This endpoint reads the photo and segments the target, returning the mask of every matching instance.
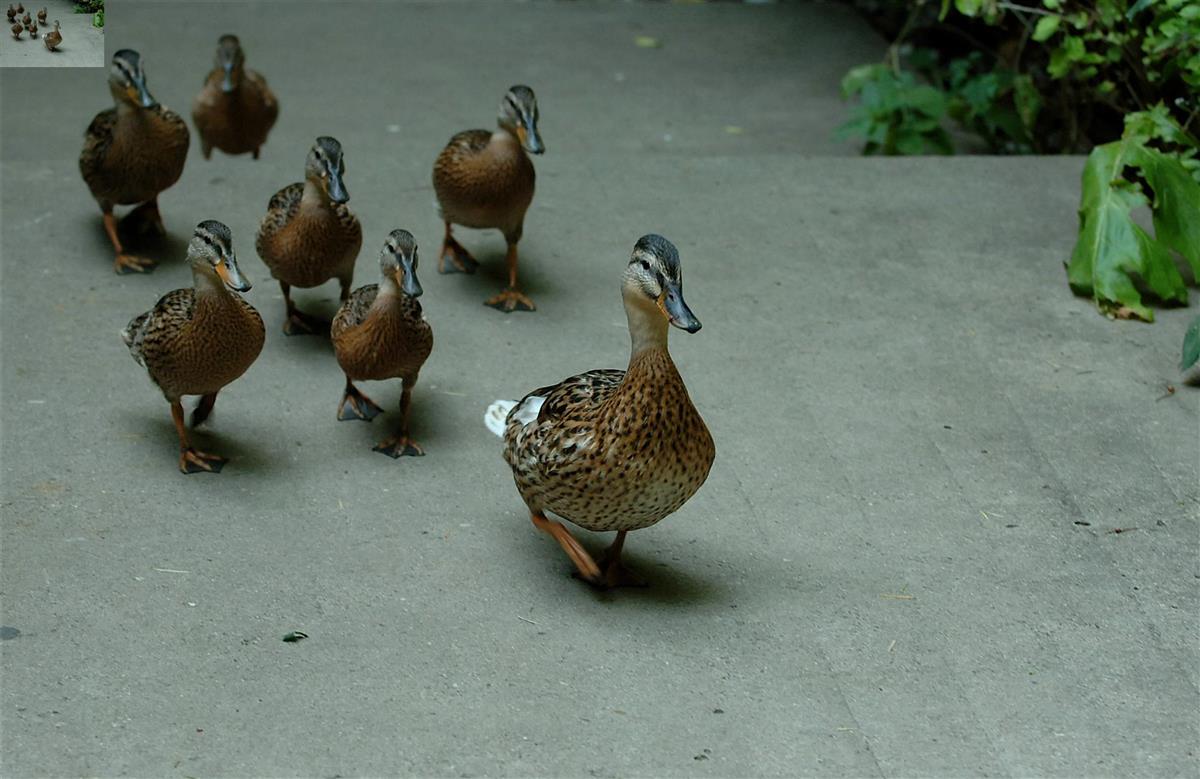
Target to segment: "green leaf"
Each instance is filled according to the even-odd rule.
[[[1061,22],[1061,17],[1056,15],[1047,15],[1041,17],[1037,23],[1032,37],[1035,42],[1043,42],[1049,39],[1058,29]]]
[[[1197,316],[1191,323],[1186,331],[1183,343],[1180,367],[1180,371],[1187,371],[1200,361],[1200,316]]]
[[[1151,236],[1131,219],[1131,210],[1149,203],[1139,187],[1123,179],[1124,168],[1133,163],[1130,158],[1144,149],[1128,139],[1095,147],[1086,162],[1082,178],[1079,237],[1067,267],[1068,281],[1077,293],[1091,295],[1102,310],[1123,315],[1128,313],[1146,321],[1153,321],[1153,312],[1143,303],[1133,278],[1140,279],[1153,294],[1163,300],[1186,302],[1187,290],[1166,246]]]
[[[983,0],[954,0],[955,8],[962,14],[969,17],[974,17],[978,14],[983,4]]]
[[[1136,146],[1130,160],[1139,169],[1154,193],[1155,199],[1151,206],[1157,240],[1179,253],[1189,264],[1194,275],[1200,278],[1200,186],[1178,160],[1153,148]]]

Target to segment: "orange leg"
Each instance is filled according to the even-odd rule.
[[[184,412],[179,399],[171,402],[172,417],[180,440],[180,450],[179,469],[185,474],[204,472],[210,472],[219,473],[226,462],[226,458],[202,452],[190,446],[184,422]]]
[[[627,531],[618,531],[616,539],[605,552],[602,561],[604,568],[604,579],[609,587],[647,587],[649,582],[635,574],[622,563],[620,557]]]
[[[304,335],[329,334],[330,322],[319,317],[302,312],[295,306],[290,297],[290,285],[281,281],[280,286],[284,297],[287,315],[283,327],[283,332],[287,335]]]
[[[348,375],[344,395],[339,407],[337,417],[339,421],[346,421],[356,419],[369,422],[376,416],[383,412],[381,408],[353,385]]]
[[[454,239],[451,233],[451,222],[445,222],[445,231],[443,243],[438,263],[438,272],[444,274],[458,272],[462,273],[473,274],[478,266],[478,263],[463,246]]]
[[[105,229],[115,250],[114,271],[119,274],[136,273],[144,273],[152,271],[156,266],[156,261],[126,253],[118,235],[117,221],[110,207],[103,215]]]
[[[536,308],[531,299],[519,291],[517,287],[517,269],[518,259],[516,243],[509,243],[506,258],[506,262],[509,280],[507,288],[495,296],[486,300],[483,304],[499,309],[507,314],[515,310],[534,311]]]
[[[534,525],[540,530],[549,534],[557,541],[576,567],[580,578],[596,586],[604,586],[606,583],[600,569],[590,555],[565,527],[559,523],[549,519],[541,512],[531,512],[531,519]]]
[[[202,396],[200,402],[193,412],[191,424],[193,428],[197,427],[208,419],[215,405],[217,393],[215,392]]]
[[[380,452],[394,458],[398,458],[402,456],[424,456],[423,448],[409,437],[409,418],[411,406],[411,400],[412,384],[408,381],[404,381],[401,402],[401,422],[397,434],[381,442],[372,449],[375,451]]]

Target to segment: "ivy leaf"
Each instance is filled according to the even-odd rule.
[[[1126,166],[1139,164],[1146,149],[1130,138],[1095,147],[1089,156],[1083,172],[1079,238],[1067,267],[1069,285],[1079,294],[1090,294],[1105,313],[1127,313],[1145,321],[1153,321],[1153,312],[1143,302],[1133,279],[1139,280],[1160,300],[1186,303],[1187,291],[1182,278],[1173,262],[1167,245],[1151,236],[1131,219],[1131,212],[1135,207],[1150,205],[1140,187],[1123,179]],[[1171,201],[1178,194],[1172,190]]]
[[[1045,15],[1040,18],[1035,27],[1032,37],[1035,42],[1043,42],[1049,39],[1057,30],[1061,21],[1061,17],[1056,15]]]
[[[1180,370],[1185,372],[1200,363],[1200,316],[1197,316],[1191,323],[1187,330],[1183,341]]]

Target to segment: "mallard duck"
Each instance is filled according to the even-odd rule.
[[[537,129],[538,109],[534,93],[529,87],[518,85],[509,89],[500,103],[497,131],[471,130],[454,134],[435,162],[432,179],[445,231],[438,267],[440,273],[458,272],[473,273],[478,264],[452,234],[452,223],[474,228],[499,228],[507,240],[508,287],[484,303],[506,312],[535,309],[533,302],[517,288],[517,244],[522,235],[524,217],[534,195],[535,171],[528,154],[541,154],[545,150]]]
[[[48,51],[55,51],[57,47],[61,44],[62,38],[59,22],[57,19],[54,24],[54,29],[43,36],[43,41]]]
[[[362,235],[360,223],[345,205],[349,198],[342,181],[345,169],[341,144],[333,137],[319,137],[311,149],[306,160],[304,183],[293,183],[276,193],[271,199],[257,236],[256,250],[283,291],[287,315],[283,330],[288,335],[328,332],[329,322],[297,310],[290,297],[290,287],[311,288],[337,277],[341,285],[341,301],[346,301],[349,296],[355,260],[361,247]]]
[[[36,22],[34,22],[28,28],[31,39],[36,39],[38,36],[38,26]]]
[[[11,25],[11,32],[15,40],[20,40],[20,36],[24,30],[23,24],[18,23]]]
[[[18,14],[23,14],[25,11],[23,4],[19,3],[18,4],[16,10],[17,15]]]
[[[41,10],[36,13],[37,22],[40,24],[45,25],[47,21],[47,8],[44,6]]]
[[[216,57],[216,67],[207,75],[203,88],[194,100],[192,116],[200,137],[201,147],[205,159],[209,159],[214,147],[232,155],[250,152],[255,160],[259,158],[260,148],[276,120],[278,113],[278,102],[261,74],[244,68],[244,54],[237,37],[232,35],[224,35],[219,39]]]
[[[593,370],[529,393],[520,401],[495,401],[484,416],[487,426],[505,441],[504,454],[535,526],[553,536],[572,560],[582,578],[598,586],[634,585],[643,583],[620,563],[626,532],[653,525],[682,506],[705,481],[715,456],[714,441],[693,403],[667,349],[668,323],[693,334],[702,326],[683,300],[679,257],[674,245],[659,235],[647,235],[638,240],[622,279],[622,294],[632,340],[632,352],[627,370]],[[618,531],[599,566],[564,526],[546,517],[548,511],[591,531]]]
[[[11,23],[16,19],[17,13],[15,9],[11,3],[6,12],[7,20]]]
[[[28,13],[24,13],[21,20],[25,28],[28,29],[32,22],[32,18]]]
[[[409,437],[411,394],[421,368],[431,352],[433,343],[431,327],[424,318],[417,298],[423,293],[416,274],[418,262],[415,240],[409,231],[398,229],[389,234],[379,258],[383,282],[358,288],[342,305],[331,325],[331,336],[338,362],[346,376],[345,392],[338,411],[338,420],[360,419],[368,422],[382,410],[353,385],[353,380],[402,379],[401,418],[397,434],[378,444],[374,450],[396,458],[404,455],[423,456],[423,448]]]
[[[135,50],[123,49],[114,54],[108,80],[117,107],[99,113],[87,129],[79,164],[84,179],[103,212],[105,229],[116,252],[114,269],[117,273],[146,272],[153,269],[156,262],[126,253],[119,237],[113,210],[115,205],[141,204],[125,217],[161,234],[165,234],[156,197],[180,178],[186,158],[189,139],[188,127],[178,114],[160,105],[149,93],[140,56]]]
[[[179,469],[185,474],[220,471],[227,459],[193,449],[188,440],[181,401],[184,395],[198,395],[202,397],[192,416],[193,428],[204,422],[212,411],[218,392],[245,372],[261,352],[265,337],[264,323],[257,311],[236,292],[246,292],[251,286],[241,273],[233,249],[229,228],[221,222],[210,220],[199,223],[189,244],[187,257],[193,272],[193,288],[176,289],[162,297],[153,309],[134,318],[121,334],[135,361],[143,366],[169,402],[180,443]]]

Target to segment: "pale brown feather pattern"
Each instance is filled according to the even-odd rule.
[[[152,309],[134,318],[121,335],[135,360],[146,368],[150,377],[170,402],[186,395],[202,395],[216,392],[242,375],[259,355],[265,339],[265,327],[259,313],[240,296],[225,289],[197,292],[189,287],[166,293]]]
[[[137,204],[151,200],[178,180],[184,167],[190,135],[186,125],[179,115],[161,106],[146,109],[135,109],[121,115],[116,108],[101,112],[95,117],[85,133],[85,143],[79,160],[81,172],[93,195],[102,206]]]
[[[511,465],[519,492],[532,511],[547,510],[592,531],[634,530],[652,525],[681,507],[704,483],[716,454],[712,437],[692,403],[680,375],[665,349],[652,349],[635,356],[627,372],[616,370],[592,371],[530,394],[546,398],[536,420],[523,424],[510,412],[505,432],[505,459]]]
[[[443,220],[473,228],[500,228],[511,243],[520,238],[525,214],[533,198],[536,178],[533,163],[514,137],[506,133],[494,134],[485,130],[469,130],[454,135],[435,161],[433,172],[433,182]]]
[[[372,284],[357,289],[342,305],[332,323],[331,336],[338,362],[348,377],[354,380],[380,380],[400,377],[409,385],[416,381],[419,371],[431,352],[433,343],[431,327],[423,317],[420,302],[406,295],[386,295],[380,298],[378,285]]]
[[[240,154],[255,151],[264,143],[278,116],[278,102],[262,75],[252,70],[244,70],[237,89],[229,93],[223,92],[221,86],[225,72],[219,68],[210,72],[202,89],[193,102],[192,116],[203,143],[230,154]]]
[[[334,277],[348,285],[362,242],[361,225],[345,204],[329,204],[307,207],[303,204],[304,183],[295,183],[282,189],[272,197],[256,238],[256,250],[275,278],[290,285],[305,288],[318,286]]]

